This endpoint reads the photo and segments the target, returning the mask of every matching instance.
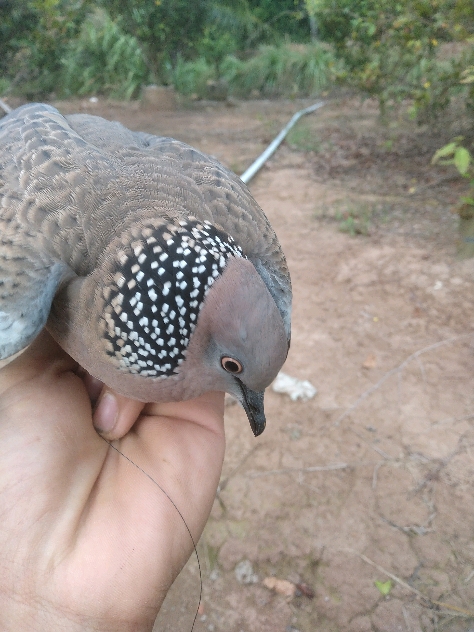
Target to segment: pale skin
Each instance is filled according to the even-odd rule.
[[[103,389],[92,418],[91,399],[101,385],[78,374],[78,365],[57,346],[47,333],[43,333],[25,352],[0,371],[0,629],[9,632],[33,631],[132,632],[150,631],[167,591],[194,548],[188,532],[173,504],[149,478],[104,442],[104,437],[151,476],[167,492],[182,513],[195,541],[199,539],[211,509],[220,475],[224,453],[223,393],[212,392],[188,402],[143,405]],[[93,426],[101,427],[103,439]]]

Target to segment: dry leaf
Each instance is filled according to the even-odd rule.
[[[310,599],[313,599],[315,595],[314,591],[311,586],[305,583],[297,583],[296,586],[297,590],[299,590],[302,594],[303,595]]]
[[[296,592],[296,585],[289,581],[275,578],[276,577],[268,577],[263,580],[263,585],[269,589],[274,591],[279,594],[290,598],[294,597]]]
[[[362,365],[363,368],[370,369],[375,368],[377,365],[377,359],[375,355],[376,354],[370,353],[365,360]]]

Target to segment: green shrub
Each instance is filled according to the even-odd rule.
[[[0,97],[8,91],[10,87],[10,80],[5,77],[0,77]]]
[[[229,56],[221,63],[219,70],[222,77],[228,81],[232,93],[238,96],[246,97],[255,91],[264,96],[270,97],[285,96],[310,96],[318,93],[328,85],[334,75],[337,64],[331,51],[318,45],[295,45],[288,44],[279,46],[263,46],[255,56],[245,61]]]
[[[87,0],[2,0],[0,4],[0,70],[5,78],[10,80],[8,90],[13,93],[22,95],[30,99],[44,97],[56,91],[61,73],[61,59],[70,40],[75,37],[85,16]]]
[[[306,0],[308,10],[312,12],[318,24],[321,36],[335,46],[338,56],[344,60],[345,70],[339,77],[343,82],[379,100],[382,115],[386,114],[386,107],[409,99],[412,103],[412,113],[421,122],[441,120],[444,112],[453,101],[460,102],[469,110],[474,100],[471,87],[462,85],[459,78],[464,67],[474,64],[474,49],[472,37],[474,33],[474,5],[471,0],[376,0]],[[462,55],[440,55],[443,42],[464,42]]]
[[[134,36],[124,33],[117,22],[113,21],[105,11],[96,9],[85,21],[77,38],[72,41],[63,60],[63,93],[71,95],[102,94],[120,99],[128,99],[135,95],[146,80],[148,72],[138,40]]]
[[[301,121],[291,129],[286,137],[286,142],[289,147],[297,151],[314,152],[320,152],[322,148],[321,142],[314,130],[309,124],[304,121]]]
[[[194,95],[200,98],[205,98],[207,93],[207,82],[215,79],[216,73],[214,66],[209,64],[203,56],[193,61],[184,61],[180,56],[172,72],[172,82],[176,90],[180,93],[186,96],[190,96]]]
[[[460,202],[457,211],[462,219],[470,219],[474,217],[474,156],[468,148],[463,143],[464,139],[462,136],[456,138],[448,144],[437,150],[432,160],[433,164],[453,165],[461,176],[468,180],[470,188],[468,195],[460,197]]]

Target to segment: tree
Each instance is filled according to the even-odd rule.
[[[306,0],[316,16],[321,38],[334,43],[340,57],[344,59],[346,71],[342,78],[346,83],[379,100],[381,112],[385,114],[387,104],[409,99],[413,101],[413,111],[420,120],[435,119],[443,113],[455,96],[464,99],[467,108],[472,107],[472,87],[462,83],[462,72],[469,66],[474,64],[474,53],[471,38],[474,34],[474,3],[470,0],[400,0],[396,3],[391,0]],[[453,41],[464,42],[459,54],[448,56],[440,54],[440,44]]]

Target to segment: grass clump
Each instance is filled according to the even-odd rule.
[[[193,96],[197,98],[206,98],[207,94],[208,83],[216,79],[216,70],[214,66],[208,63],[204,57],[200,57],[193,61],[186,61],[179,57],[172,73],[171,80],[176,90],[181,94],[188,97]]]
[[[320,139],[317,136],[314,130],[310,125],[301,122],[291,129],[286,138],[286,142],[290,148],[299,151],[306,151],[319,152],[322,148]]]
[[[105,11],[97,9],[85,21],[77,38],[72,41],[62,62],[63,66],[63,92],[67,95],[103,94],[118,99],[129,99],[136,94],[146,80],[148,72],[140,45],[135,37],[125,33],[117,22],[113,21]]]
[[[220,74],[228,81],[231,93],[241,97],[247,97],[256,93],[268,97],[282,97],[311,96],[316,94],[328,86],[334,76],[336,61],[330,49],[316,44],[306,45],[285,44],[278,46],[262,46],[255,56],[245,61],[240,60],[233,56],[226,57],[220,65]]]

